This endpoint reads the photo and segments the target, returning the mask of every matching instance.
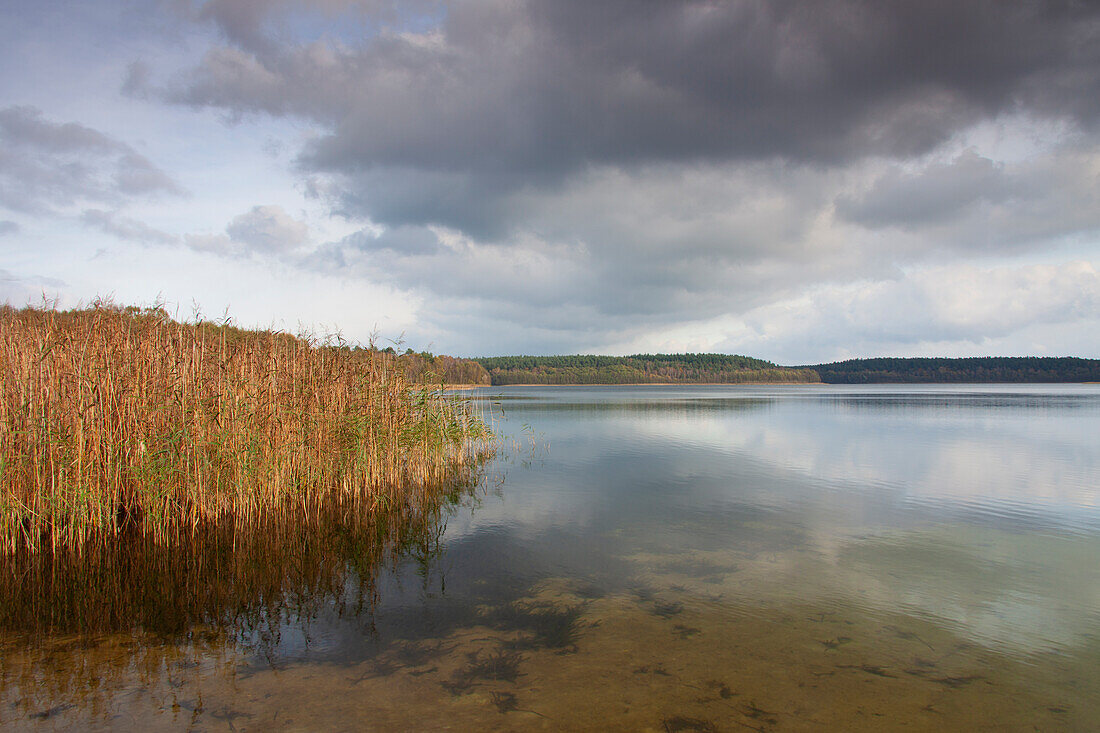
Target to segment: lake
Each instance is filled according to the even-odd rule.
[[[102,562],[126,565],[124,608],[80,606],[101,584],[72,576],[107,577],[95,559],[68,560],[25,589],[0,639],[0,726],[7,728],[143,728],[213,730],[809,730],[1096,730],[1100,720],[1100,385],[894,385],[884,386],[501,387],[469,392],[505,443],[476,485],[451,490],[445,500],[403,510],[379,527],[362,527],[346,513],[307,528],[273,526],[262,549],[246,548],[228,534],[183,560],[148,550],[120,553]],[[29,608],[39,615],[56,610],[51,629],[36,629]],[[81,629],[84,616],[95,621],[94,634]]]

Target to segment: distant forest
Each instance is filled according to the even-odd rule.
[[[890,358],[858,359],[828,364],[787,367],[745,356],[718,354],[641,354],[623,357],[581,355],[563,356],[522,356],[479,358],[466,362],[483,368],[492,385],[527,384],[563,385],[584,384],[815,383],[820,382],[835,384],[993,382],[997,383],[1100,382],[1100,360],[1068,357],[1049,358],[1029,357],[931,358]],[[488,383],[475,381],[471,374],[469,383]]]
[[[834,363],[799,367],[816,372],[823,382],[838,384],[896,383],[936,383],[991,382],[995,383],[1100,382],[1100,360],[1069,357],[980,357],[976,358],[889,358],[857,359]]]
[[[409,350],[400,353],[389,347],[383,351],[394,354],[411,382],[419,384],[480,385],[671,384],[806,383],[855,384],[894,383],[1032,383],[1100,382],[1100,360],[1069,357],[894,358],[857,359],[834,363],[788,367],[745,356],[720,354],[643,354],[621,357],[582,355],[554,356],[510,356],[466,359]]]
[[[479,358],[474,360],[487,370],[493,385],[524,384],[564,385],[569,384],[675,384],[771,382],[776,383],[820,381],[816,373],[808,369],[781,367],[769,362],[744,356],[717,354],[642,354],[622,357],[578,355],[537,357],[526,356]]]

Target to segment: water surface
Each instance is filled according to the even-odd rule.
[[[155,557],[131,572],[135,588],[171,582],[219,592],[130,594],[122,611],[97,610],[94,634],[63,621],[44,631],[12,614],[1,645],[0,725],[17,728],[362,729],[882,730],[1093,730],[1100,716],[1100,386],[650,387],[491,388],[478,394],[508,446],[476,487],[377,531],[340,519],[340,531],[272,531],[292,548],[262,563],[231,542],[201,568]]]

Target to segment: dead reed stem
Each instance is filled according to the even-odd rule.
[[[246,522],[266,513],[353,497],[375,507],[391,504],[403,493],[437,482],[487,449],[485,426],[460,403],[412,389],[390,354],[267,331],[245,331],[225,324],[175,322],[161,309],[122,308],[101,302],[77,311],[0,308],[0,553],[108,541],[122,531],[166,541],[179,530],[232,514]]]

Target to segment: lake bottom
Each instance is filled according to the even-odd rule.
[[[1088,730],[1100,716],[1097,682],[1087,671],[1097,668],[1098,656],[1069,658],[1064,654],[1009,656],[910,616],[873,614],[840,604],[777,602],[738,603],[736,594],[778,560],[739,561],[738,570],[717,577],[712,556],[701,566],[712,575],[703,579],[682,573],[640,575],[635,587],[612,593],[569,579],[544,579],[525,597],[477,609],[470,624],[441,635],[378,641],[361,658],[348,657],[339,649],[317,650],[318,660],[265,659],[262,651],[238,649],[213,629],[184,643],[168,644],[126,636],[90,640],[58,639],[38,648],[5,644],[5,668],[24,671],[0,696],[4,728],[248,730],[595,730],[686,731],[760,730]]]

